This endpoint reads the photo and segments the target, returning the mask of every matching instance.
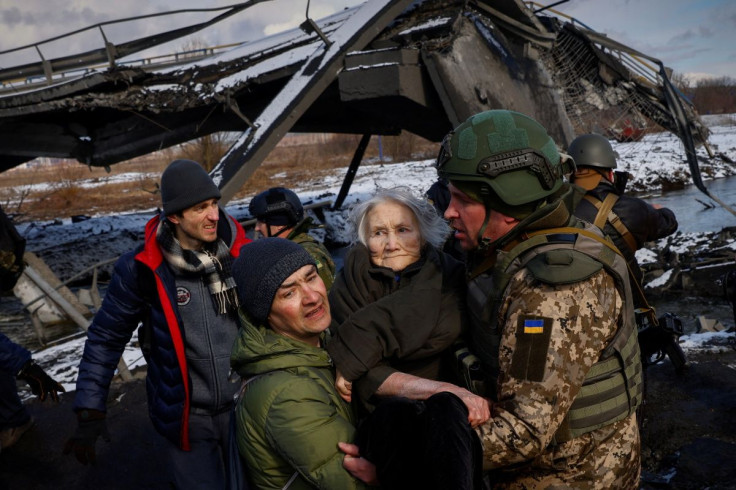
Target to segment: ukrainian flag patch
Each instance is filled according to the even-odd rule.
[[[526,334],[542,334],[544,331],[544,319],[523,319],[523,332]]]
[[[550,339],[554,322],[552,318],[536,315],[522,315],[517,318],[516,333],[516,347],[513,351],[509,373],[511,377],[518,379],[539,382],[544,379],[547,360],[550,348]]]

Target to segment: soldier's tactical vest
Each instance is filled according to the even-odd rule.
[[[498,315],[504,292],[510,280],[519,270],[526,268],[540,281],[549,284],[571,284],[585,280],[603,268],[612,275],[623,300],[623,323],[587,375],[582,386],[561,426],[555,435],[554,443],[559,444],[627,417],[637,409],[642,399],[642,371],[632,298],[625,259],[611,242],[606,240],[588,223],[579,222],[580,228],[570,226],[543,230],[527,233],[528,238],[507,252],[500,252],[492,273],[482,272],[470,280],[468,287],[468,300],[471,319],[471,334],[474,350],[484,369],[486,377],[487,394],[497,400],[495,390],[499,372],[499,347],[502,335],[501,327],[498,323]]]

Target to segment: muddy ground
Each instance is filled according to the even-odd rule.
[[[700,353],[690,356],[690,365],[682,375],[675,374],[671,364],[665,363],[648,367],[646,373],[646,397],[643,409],[642,428],[642,489],[665,488],[690,489],[736,489],[736,467],[733,463],[733,456],[736,452],[736,378],[734,370],[736,363],[736,346],[732,340],[721,353]]]

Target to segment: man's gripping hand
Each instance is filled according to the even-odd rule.
[[[66,442],[63,452],[64,455],[73,452],[77,460],[84,465],[89,464],[95,465],[96,459],[95,447],[98,436],[102,436],[105,441],[110,441],[109,435],[106,424],[105,413],[97,410],[88,409],[84,409],[77,412],[78,423],[78,427],[73,437]]]
[[[18,373],[17,378],[26,381],[29,385],[33,394],[39,397],[40,401],[44,401],[48,395],[53,400],[59,402],[59,393],[65,392],[65,388],[60,384],[49,376],[43,369],[32,360],[29,360]]]
[[[357,445],[343,442],[338,442],[338,447],[345,455],[343,459],[343,467],[354,477],[366,483],[371,486],[380,486],[377,476],[377,470],[374,464],[359,455],[359,449]]]

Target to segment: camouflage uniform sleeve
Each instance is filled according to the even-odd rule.
[[[498,384],[498,403],[494,405],[492,418],[477,429],[483,443],[484,469],[498,468],[534,459],[545,451],[564,418],[581,386],[584,378],[616,331],[622,307],[622,301],[611,276],[602,270],[585,280],[574,284],[552,285],[540,283],[525,268],[516,274],[507,287],[499,313],[499,325],[502,329],[499,357],[501,373]]]
[[[321,244],[317,242],[304,242],[300,244],[307,250],[317,263],[317,267],[318,273],[323,280],[328,291],[330,290],[335,278],[336,266],[328,250]]]

